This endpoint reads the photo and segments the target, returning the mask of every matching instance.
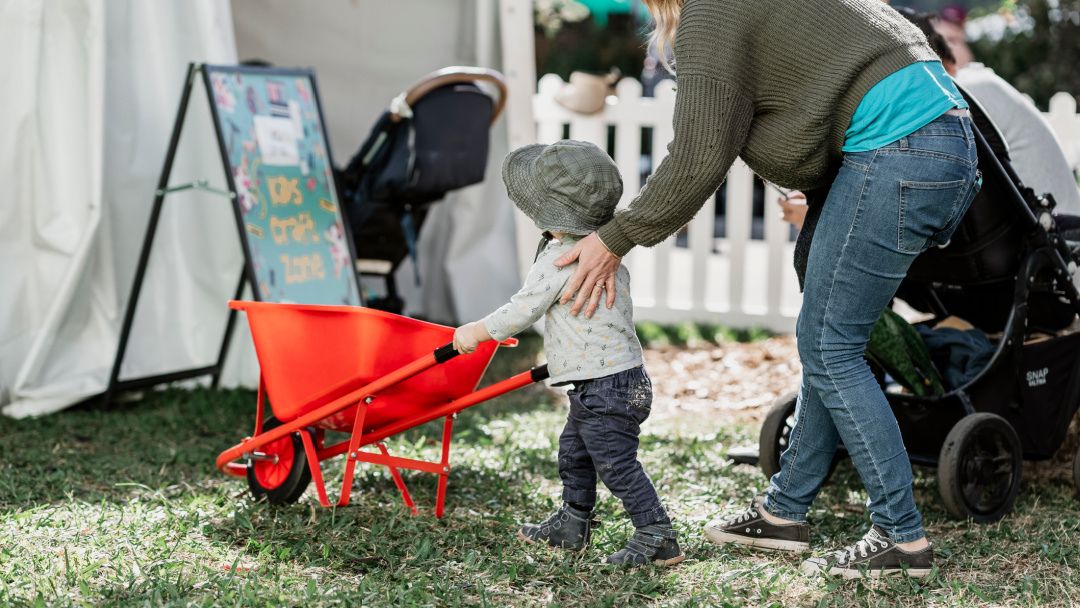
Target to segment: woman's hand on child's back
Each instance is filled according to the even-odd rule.
[[[565,304],[576,297],[570,313],[576,316],[586,304],[585,316],[590,319],[600,304],[603,293],[607,291],[606,306],[611,309],[615,303],[615,276],[622,259],[613,254],[604,244],[594,231],[576,243],[572,249],[554,262],[556,266],[563,267],[577,261],[578,267],[568,282],[560,300],[560,304]]]

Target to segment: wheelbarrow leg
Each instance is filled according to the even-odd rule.
[[[400,492],[406,505],[410,510],[413,516],[418,516],[418,511],[404,482],[397,467],[390,464],[386,464],[396,485]],[[384,457],[389,457],[389,453],[384,443],[380,441],[377,446]]]
[[[315,484],[320,504],[324,507],[331,506],[326,490],[325,482],[322,475],[320,462],[314,445],[309,433],[301,433],[301,439],[303,443],[310,471]]]
[[[442,446],[441,471],[439,475],[436,500],[435,515],[438,518],[442,518],[444,511],[447,484],[450,469],[449,464],[450,443],[452,434],[453,422],[457,414],[449,414],[445,419],[442,440]]]
[[[366,403],[359,403],[354,421],[353,431],[346,455],[346,463],[342,489],[336,506],[343,507],[349,503],[360,441],[367,408]],[[309,433],[301,433],[301,437],[314,483],[315,482],[320,504],[325,507],[331,506],[326,489],[317,452]]]
[[[355,470],[358,461],[357,456],[363,434],[363,426],[366,415],[367,406],[371,401],[371,397],[367,397],[362,402],[357,404],[357,411],[353,426],[353,430],[346,455],[346,464],[341,495],[337,504],[340,507],[347,506],[349,502]]]
[[[260,372],[260,377],[257,398],[257,406],[255,428],[253,436],[257,436],[262,432],[263,420],[265,408],[266,391],[265,386],[265,380]]]

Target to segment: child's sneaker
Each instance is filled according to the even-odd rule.
[[[671,566],[683,561],[685,557],[676,539],[676,533],[669,523],[638,527],[635,532],[624,548],[606,558],[607,563],[616,565],[629,566],[639,566],[651,563],[660,566]]]
[[[804,522],[793,522],[782,524],[774,524],[765,519],[761,513],[763,497],[758,495],[747,510],[726,518],[715,520],[706,525],[704,533],[707,539],[716,544],[737,544],[755,548],[789,552],[806,552],[809,548],[809,525]]]
[[[905,551],[896,545],[882,529],[875,525],[861,540],[851,546],[835,552],[827,557],[811,558],[804,561],[800,569],[805,574],[824,574],[830,576],[839,576],[846,579],[867,577],[872,578],[903,573],[915,578],[921,578],[929,575],[933,567],[934,557],[932,546],[916,552]]]
[[[589,542],[592,528],[598,526],[599,522],[591,519],[591,512],[579,510],[564,504],[561,508],[544,521],[538,524],[524,524],[518,532],[519,537],[529,542],[544,542],[555,548],[577,551],[585,548]]]

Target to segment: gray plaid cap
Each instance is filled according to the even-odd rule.
[[[573,140],[562,140],[550,145],[536,144],[522,147],[510,153],[503,162],[502,173],[509,197],[542,230],[565,232],[576,235],[589,234],[610,221],[623,190],[622,178],[613,160],[603,151],[592,143]]]

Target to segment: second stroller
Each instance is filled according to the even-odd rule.
[[[380,117],[360,149],[340,173],[337,179],[350,223],[361,275],[381,277],[385,282],[385,295],[367,299],[369,307],[396,313],[402,313],[405,304],[398,295],[393,275],[406,257],[411,256],[419,279],[419,270],[416,266],[416,242],[431,205],[450,192],[483,181],[488,160],[490,126],[498,119],[506,100],[506,85],[502,74],[493,70],[469,67],[449,67],[429,74],[393,100],[390,106]],[[490,95],[483,87],[495,90]]]

